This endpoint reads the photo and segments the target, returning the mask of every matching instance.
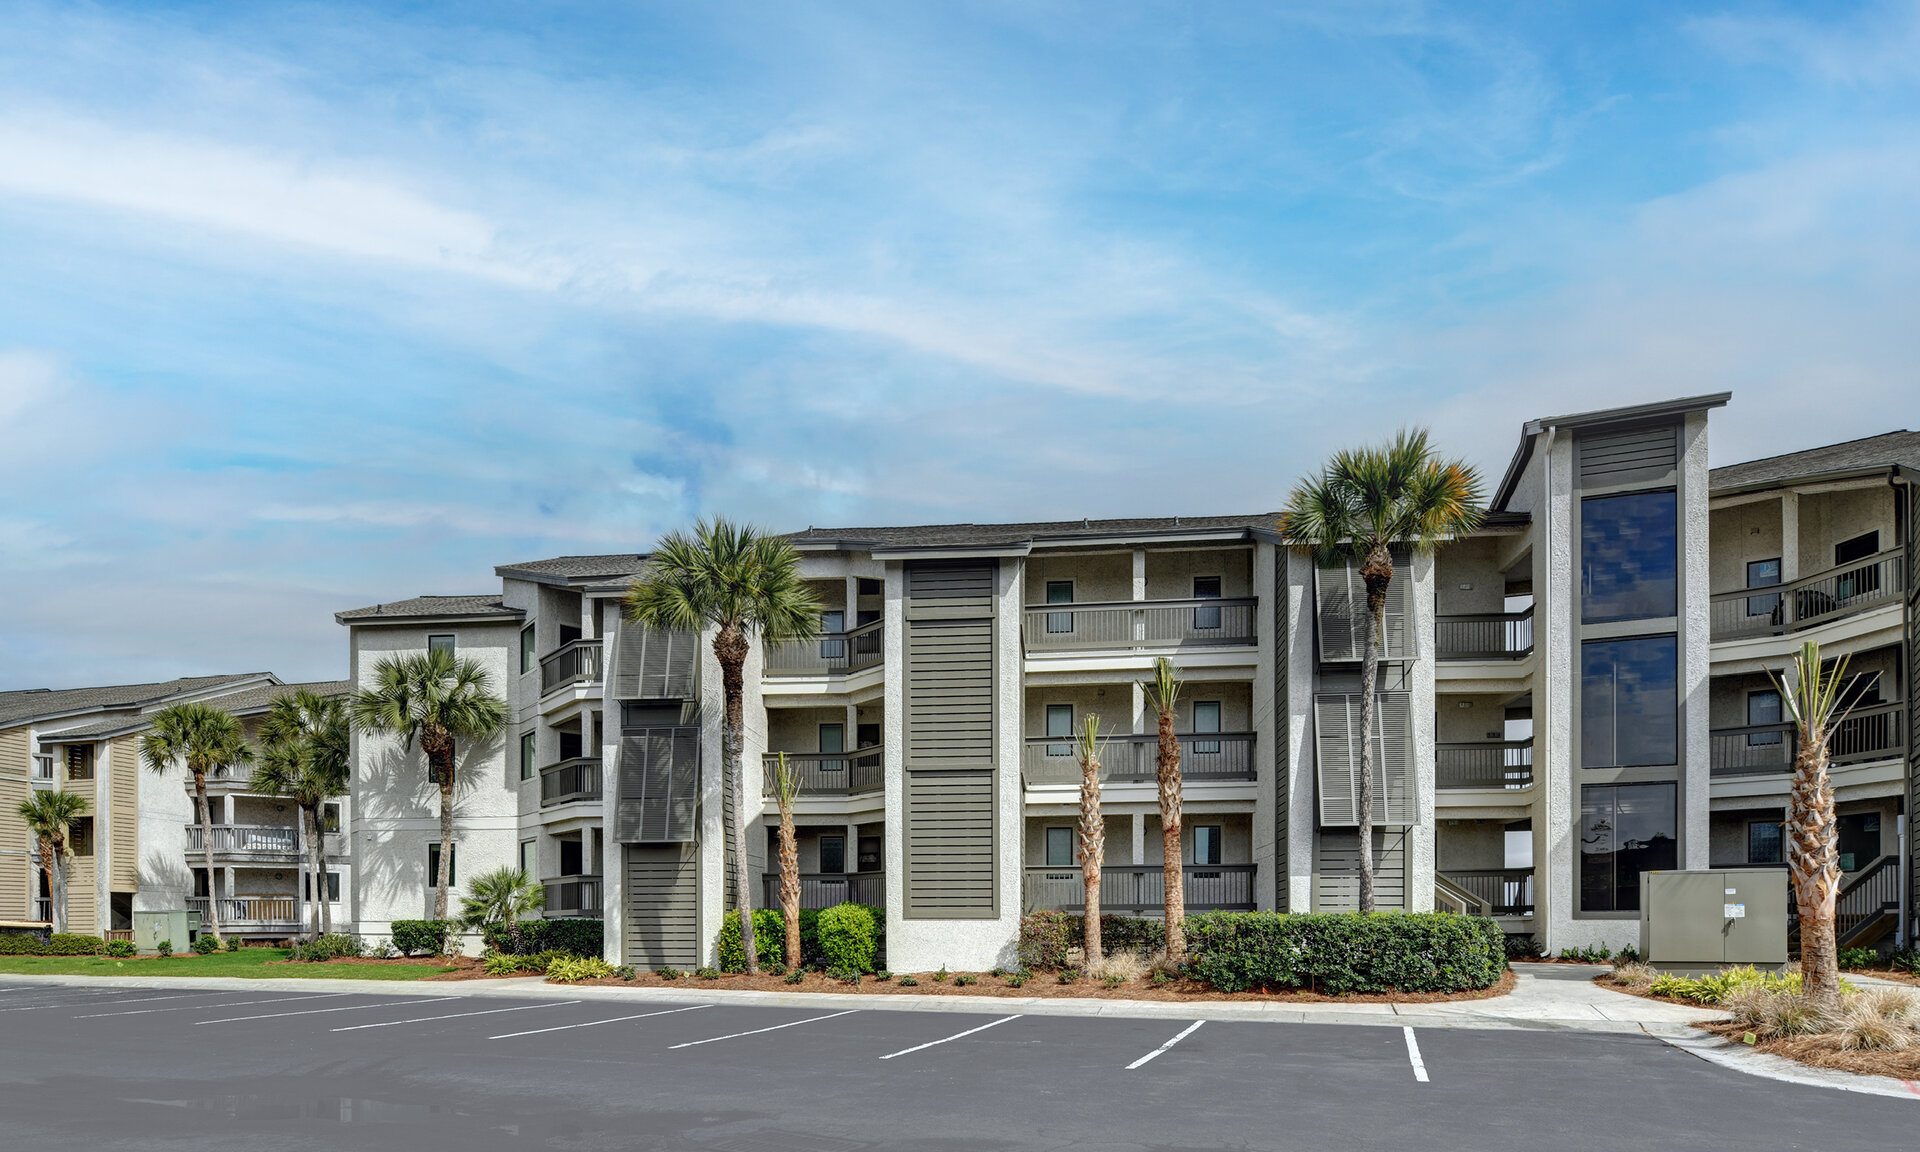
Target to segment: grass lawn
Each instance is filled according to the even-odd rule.
[[[430,964],[327,963],[277,964],[289,955],[286,949],[249,947],[236,952],[222,952],[204,956],[192,954],[122,960],[101,956],[0,956],[0,976],[22,974],[109,976],[228,977],[261,978],[319,977],[373,980],[415,980],[453,970]]]

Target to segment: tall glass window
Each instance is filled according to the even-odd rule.
[[[1580,861],[1581,911],[1631,911],[1639,909],[1639,878],[1642,872],[1677,868],[1676,787],[1673,783],[1583,786],[1581,790]]]
[[[1581,765],[1587,768],[1677,765],[1678,759],[1677,641],[1673,634],[1629,639],[1585,642],[1582,646],[1581,732]]]
[[[1071,705],[1063,704],[1048,704],[1046,708],[1046,736],[1068,738],[1073,734],[1073,710]],[[1065,757],[1073,754],[1073,744],[1064,741],[1057,743],[1051,743],[1046,746],[1046,755],[1052,757]]]
[[[1581,502],[1581,544],[1582,620],[1588,623],[1677,616],[1677,504],[1674,490],[1588,498]]]

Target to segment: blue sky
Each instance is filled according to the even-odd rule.
[[[1729,388],[1713,434],[1716,463],[1914,425],[1920,348],[1920,7],[1910,4],[1792,6],[1028,3],[957,5],[7,5],[0,31],[0,687],[71,685],[256,668],[309,679],[345,671],[337,609],[428,592],[486,591],[494,564],[558,553],[633,550],[704,512],[772,526],[1262,511],[1331,449],[1417,421],[1497,476],[1525,417]]]

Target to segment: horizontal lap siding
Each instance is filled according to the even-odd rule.
[[[997,916],[995,873],[995,790],[992,772],[909,773],[907,780],[906,847],[910,880],[907,889],[907,915],[937,918],[968,918]]]
[[[31,840],[25,824],[17,815],[17,808],[30,794],[31,753],[28,729],[23,726],[0,732],[0,919],[26,919],[31,913],[31,893],[36,891],[37,863],[33,857]]]
[[[1358,908],[1359,877],[1358,834],[1355,829],[1325,829],[1320,832],[1316,865],[1314,906],[1316,911],[1352,911]],[[1377,909],[1406,908],[1406,831],[1377,829],[1374,833],[1375,855],[1375,905]]]
[[[667,966],[690,968],[699,964],[699,922],[697,902],[697,862],[692,845],[628,845],[624,850],[626,910],[625,921],[626,962],[634,967],[652,969]]]
[[[111,807],[110,826],[110,866],[109,889],[114,892],[135,892],[138,886],[138,776],[139,768],[138,737],[124,736],[112,741],[109,762]]]
[[[1668,477],[1678,466],[1678,424],[1656,426],[1583,435],[1578,441],[1580,482],[1583,487],[1602,487],[1646,481],[1657,481]]]

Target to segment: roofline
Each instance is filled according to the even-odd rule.
[[[896,548],[870,547],[866,549],[874,559],[907,560],[928,559],[1024,557],[1032,551],[1031,540],[1024,542],[1012,542],[1002,545],[986,545],[964,544],[941,546],[905,546]]]
[[[538,572],[507,565],[494,567],[495,575],[503,579],[512,579],[552,586],[591,587],[595,581],[630,578],[638,572],[637,566],[635,572],[619,574],[602,573],[590,575],[574,576]],[[643,555],[642,562],[647,558]]]
[[[102,704],[24,716],[7,727],[31,726],[51,721],[130,709],[145,709],[162,701],[177,700],[188,701],[208,694],[235,691],[258,685],[262,682],[281,683],[272,673],[253,673],[238,677],[228,684],[156,695],[116,704]]]
[[[503,624],[524,621],[526,613],[520,609],[509,609],[504,611],[464,614],[451,613],[385,614],[365,617],[343,618],[344,613],[335,613],[336,623],[349,627],[372,625],[415,625],[441,623],[451,624],[496,621]]]
[[[1792,486],[1857,479],[1869,479],[1881,476],[1904,477],[1906,470],[1900,464],[1883,464],[1847,469],[1799,474],[1772,480],[1722,487],[1709,487],[1709,498],[1747,494]]]
[[[919,553],[948,557],[969,551],[982,555],[1023,555],[1039,547],[1104,546],[1166,542],[1243,542],[1252,540],[1263,527],[1257,522],[1242,526],[1206,526],[1157,528],[1135,533],[1115,532],[1096,535],[1079,535],[1036,532],[998,544],[978,543],[962,541],[944,545],[912,544],[889,545],[878,541],[849,538],[825,539],[795,543],[796,550],[806,552],[865,551],[878,558],[901,559],[915,558]],[[996,525],[981,525],[982,530],[992,530]]]
[[[1535,438],[1548,430],[1588,428],[1682,416],[1691,413],[1725,406],[1732,397],[1728,391],[1611,409],[1598,410],[1530,420],[1523,425],[1522,438],[1489,506],[1490,510],[1503,511],[1531,458]]]

